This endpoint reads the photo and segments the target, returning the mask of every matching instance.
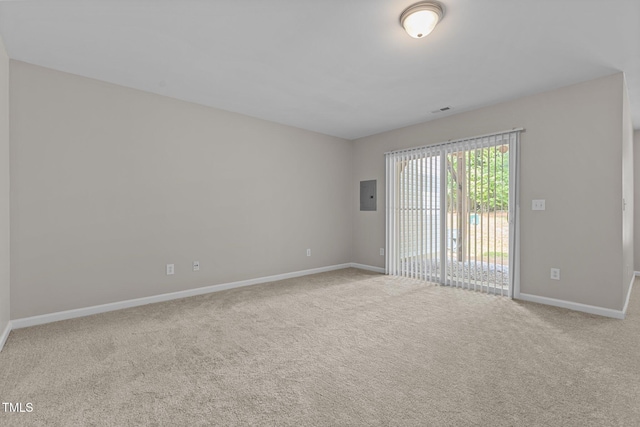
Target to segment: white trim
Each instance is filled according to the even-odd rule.
[[[512,298],[519,299],[521,294],[520,289],[521,289],[520,268],[520,261],[521,255],[520,246],[520,215],[519,196],[517,195],[516,215],[515,216],[515,237],[514,260],[515,258],[514,267],[514,274],[513,293]]]
[[[7,324],[5,329],[0,336],[0,350],[1,352],[7,340],[12,329],[12,323],[10,320]]]
[[[534,295],[524,293],[520,293],[519,299],[525,301],[533,302],[548,305],[559,307],[582,312],[608,317],[619,319],[624,319],[625,315],[623,311],[610,309],[596,306],[589,305],[568,301]]]
[[[631,293],[635,279],[636,276],[640,276],[640,272],[634,272],[634,275],[632,276],[628,291],[626,297],[624,306],[622,311],[625,316],[626,314],[631,294]]]
[[[361,269],[384,274],[386,273],[386,271],[384,267],[378,267],[367,265],[356,263],[350,263],[350,267]]]
[[[17,329],[64,320],[81,317],[154,303],[167,301],[216,292],[224,290],[254,285],[325,272],[351,267],[353,263],[345,263],[336,265],[311,269],[240,281],[163,294],[82,308],[12,320],[11,325],[13,329]]]

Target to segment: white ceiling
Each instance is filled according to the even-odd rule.
[[[352,139],[623,71],[626,75],[635,127],[640,129],[640,0],[442,0],[446,8],[444,20],[426,39],[411,39],[397,22],[401,12],[415,0],[128,0],[31,0],[27,1],[0,1],[0,31],[10,58],[34,64],[344,138]],[[435,114],[431,111],[451,105],[451,112]]]

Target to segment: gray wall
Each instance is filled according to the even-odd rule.
[[[9,170],[10,162],[9,133],[9,60],[2,40],[0,37],[0,335],[5,330],[10,318],[10,222],[10,190],[9,186],[10,180]]]
[[[625,203],[625,208],[623,212],[623,233],[622,237],[623,249],[622,268],[623,272],[622,283],[623,289],[622,293],[625,300],[634,274],[634,214],[635,210],[634,201],[634,159],[633,126],[631,115],[626,80],[623,80],[623,104],[622,127],[622,180],[623,196]]]
[[[12,131],[11,318],[19,318],[234,281],[350,262],[352,257],[352,205],[355,195],[348,183],[352,181],[352,142],[109,84],[11,60],[11,118]],[[165,276],[165,263],[175,263],[176,275]],[[191,272],[191,261],[200,261],[200,272]],[[306,248],[312,248],[312,257],[306,257]]]
[[[496,105],[360,139],[355,141],[353,189],[361,180],[378,179],[378,206],[385,206],[384,152],[519,127],[525,127],[521,145],[521,292],[529,294],[619,310],[623,305],[623,282],[628,279],[623,275],[623,214],[622,210],[623,176],[623,74],[619,74]],[[354,202],[354,262],[384,267],[384,257],[379,255],[379,248],[384,247],[385,228],[383,208],[373,212],[360,212]],[[531,211],[531,199],[546,199],[546,211]],[[561,281],[550,280],[551,267],[561,268]]]
[[[636,197],[634,200],[634,205],[635,209],[634,211],[635,223],[639,224],[639,226],[634,228],[634,259],[635,271],[640,272],[640,197]],[[640,130],[636,130],[633,135],[634,147],[633,156],[634,154],[634,180],[635,188],[640,189]]]

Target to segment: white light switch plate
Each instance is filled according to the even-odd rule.
[[[541,199],[543,200],[532,200],[532,210],[545,210],[545,200]]]

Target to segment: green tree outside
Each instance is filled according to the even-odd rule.
[[[503,145],[455,153],[447,155],[448,168],[447,179],[447,193],[449,210],[454,210],[458,203],[459,184],[457,175],[458,167],[458,162],[463,161],[465,166],[466,186],[470,213],[491,212],[498,210],[507,210],[509,205],[509,159],[508,146]]]

